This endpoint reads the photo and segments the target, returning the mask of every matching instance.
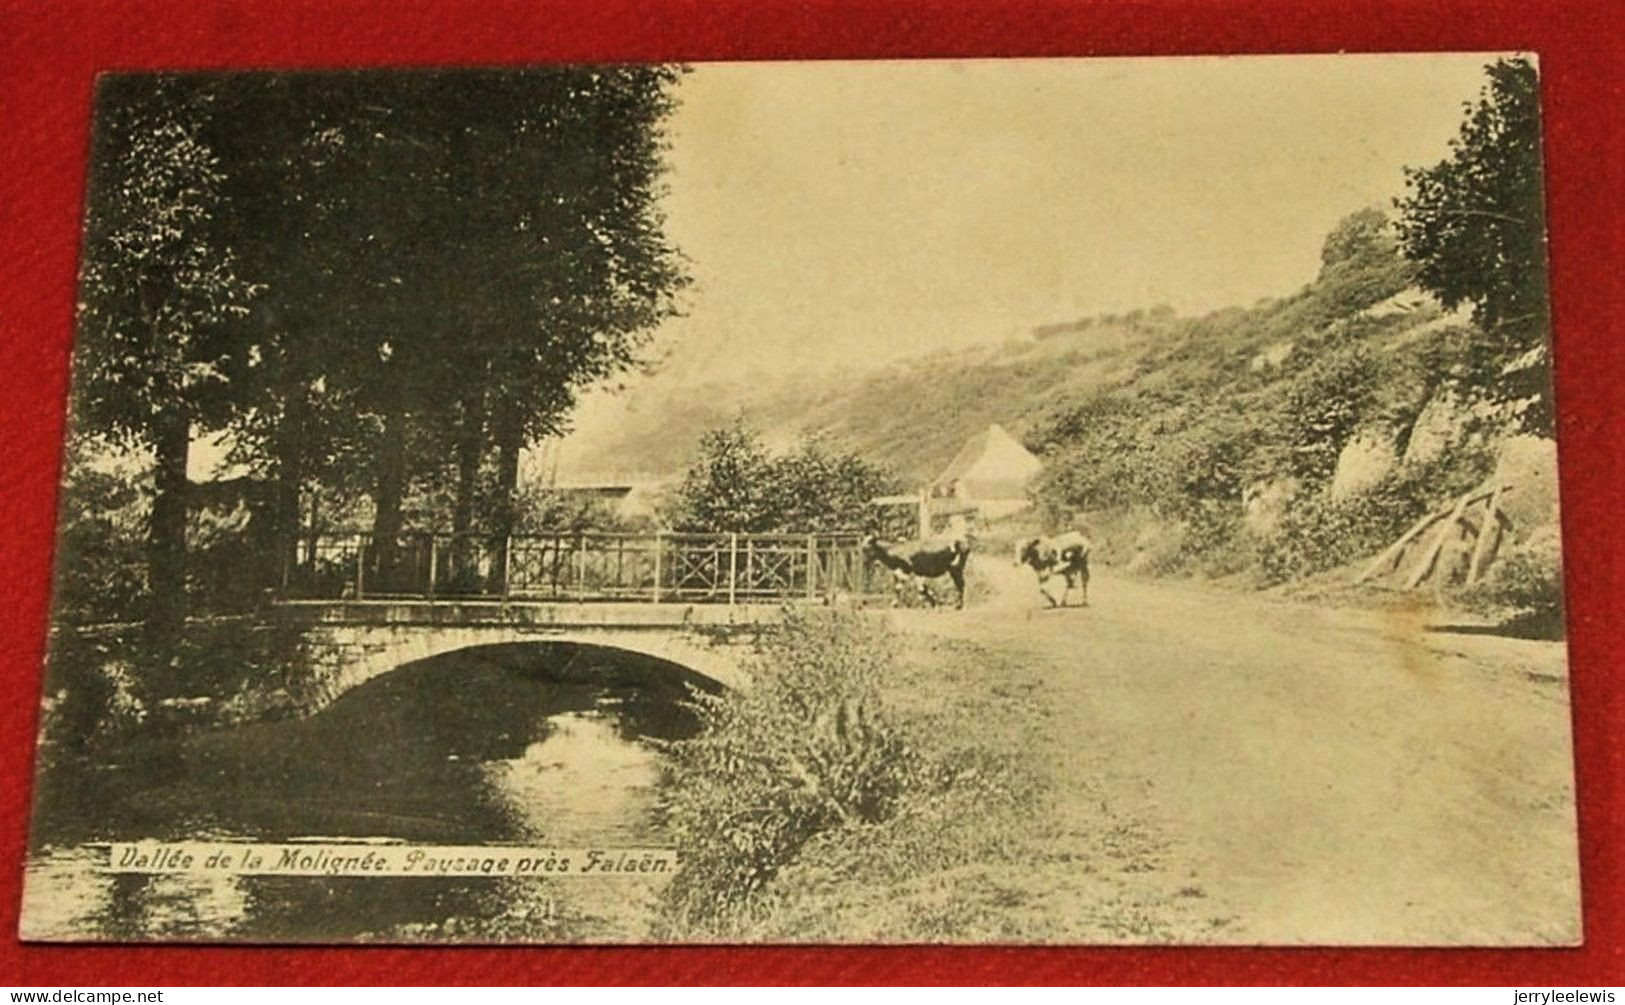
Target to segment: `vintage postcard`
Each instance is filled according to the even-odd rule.
[[[107,75],[96,91],[54,599],[21,927],[26,940],[250,942],[1574,945],[1581,933],[1551,378],[1538,60],[1515,52],[1351,56],[538,66],[533,68]]]

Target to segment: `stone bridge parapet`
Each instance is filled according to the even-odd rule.
[[[773,605],[702,605],[631,603],[504,603],[493,601],[366,600],[309,601],[281,603],[284,616],[302,625],[307,654],[327,682],[330,698],[408,663],[475,646],[504,643],[574,643],[626,650],[676,664],[734,689],[749,685],[744,661],[758,632],[783,620],[783,609]]]

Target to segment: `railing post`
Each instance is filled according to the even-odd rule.
[[[816,579],[817,563],[816,538],[814,534],[809,533],[807,537],[806,599],[810,602],[816,598]]]
[[[430,602],[434,601],[435,589],[435,583],[437,575],[437,536],[431,532],[429,536],[429,567],[428,571],[427,596]]]
[[[586,593],[586,558],[587,536],[579,531],[576,538],[576,549],[577,583],[578,597],[584,597]]]
[[[730,533],[729,568],[728,597],[728,604],[734,607],[736,598],[738,542],[738,533]]]
[[[359,601],[364,597],[364,574],[367,540],[365,535],[357,534],[356,554],[355,599]]]
[[[661,598],[662,572],[662,559],[664,547],[664,537],[662,531],[657,530],[654,537],[654,554],[653,603],[659,603]]]
[[[501,597],[504,602],[508,600],[511,590],[511,572],[512,534],[507,534],[504,538],[503,548],[502,591]]]

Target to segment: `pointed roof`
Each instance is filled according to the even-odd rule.
[[[966,479],[991,479],[1023,481],[1037,473],[1042,467],[1042,461],[1018,441],[999,424],[994,423],[967,440],[960,450],[936,480],[934,484],[943,484]]]

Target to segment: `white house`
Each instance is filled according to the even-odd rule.
[[[1026,490],[1042,468],[1042,461],[998,424],[993,424],[968,440],[945,469],[930,485],[930,494],[933,499],[952,499],[961,504],[964,510],[974,509],[983,519],[994,519],[1019,511],[1031,504]]]

